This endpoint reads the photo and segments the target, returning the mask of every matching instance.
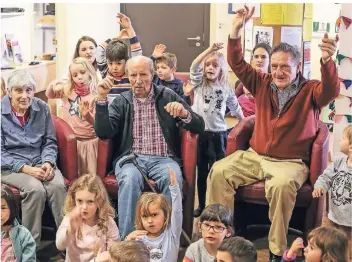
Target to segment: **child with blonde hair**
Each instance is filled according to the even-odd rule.
[[[136,230],[129,234],[126,238],[128,240],[138,240],[143,242],[147,246],[150,251],[150,261],[177,261],[180,242],[180,237],[182,229],[182,198],[179,185],[178,185],[175,172],[169,167],[170,177],[170,187],[169,185],[172,201],[172,209],[165,195],[154,193],[144,193],[137,202],[136,215]]]
[[[348,262],[347,249],[348,245],[348,239],[344,233],[334,228],[322,227],[318,227],[309,233],[308,238],[308,246],[304,248],[303,239],[298,237],[293,243],[290,249],[286,250],[282,258],[282,262],[296,261],[297,254],[300,249],[304,249],[305,262]]]
[[[97,162],[98,140],[96,136],[94,128],[95,114],[95,100],[97,93],[98,80],[96,77],[96,72],[93,65],[85,58],[81,57],[77,57],[72,62],[69,68],[69,75],[67,83],[64,85],[59,84],[49,86],[46,92],[47,98],[61,98],[62,100],[61,107],[62,117],[66,122],[70,124],[77,139],[78,173],[79,175],[87,173],[95,174],[97,171]]]
[[[131,241],[124,241],[118,242],[112,245],[109,251],[111,262],[149,262],[150,258],[150,256],[149,251],[145,244],[139,241],[129,240]]]
[[[244,117],[241,107],[238,102],[235,94],[228,82],[228,70],[227,62],[223,54],[217,50],[223,49],[223,43],[215,43],[199,55],[193,62],[190,69],[190,75],[191,85],[184,85],[184,95],[188,94],[194,89],[194,99],[192,107],[193,111],[197,113],[203,117],[205,124],[205,132],[199,135],[198,140],[198,157],[197,161],[198,173],[197,183],[198,191],[199,206],[194,212],[194,216],[198,218],[205,206],[206,185],[208,174],[214,162],[220,160],[225,157],[227,141],[227,125],[225,121],[226,106],[230,109],[231,115],[236,117],[241,121]]]
[[[349,256],[351,257],[352,220],[352,191],[351,187],[352,183],[352,123],[344,129],[343,134],[339,143],[340,151],[346,155],[335,159],[325,170],[322,175],[320,175],[314,185],[314,190],[312,194],[313,198],[319,197],[331,190],[330,197],[330,203],[329,207],[328,218],[330,225],[345,232],[349,240]]]
[[[114,242],[119,240],[119,231],[114,219],[115,211],[111,205],[104,185],[99,176],[88,174],[80,177],[70,186],[64,205],[64,212],[65,216],[57,232],[56,239],[56,245],[59,250],[66,250],[66,262],[75,261],[94,261],[98,262],[109,261],[110,256],[108,251]]]

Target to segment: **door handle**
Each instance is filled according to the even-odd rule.
[[[202,39],[200,38],[202,37],[198,36],[194,38],[187,38],[187,40],[192,40],[199,41]]]

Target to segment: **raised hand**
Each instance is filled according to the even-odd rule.
[[[253,16],[255,9],[254,5],[249,11],[249,9],[245,4],[244,8],[239,9],[235,11],[237,13],[233,16],[232,21],[232,28],[230,37],[234,38],[238,38],[239,31],[249,19]]]
[[[212,51],[217,51],[223,48],[224,46],[223,45],[225,44],[221,43],[212,43],[214,44],[210,47]]]
[[[193,88],[192,84],[188,81],[187,83],[183,83],[183,89],[184,95],[188,96],[191,92],[192,92]]]
[[[317,198],[323,195],[324,194],[324,190],[321,188],[317,188],[313,190],[315,191],[312,192],[312,196],[313,198]]]
[[[168,169],[170,174],[170,185],[172,186],[177,184],[178,183],[176,178],[176,174],[173,169],[171,169],[168,165]]]
[[[322,37],[322,42],[319,46],[322,52],[322,59],[323,63],[324,63],[328,62],[335,53],[337,48],[337,42],[339,41],[339,37],[340,36],[336,35],[335,39],[329,39],[328,35],[329,34],[325,33],[323,39]]]
[[[158,58],[162,57],[162,55],[163,55],[166,48],[166,46],[162,44],[157,44],[159,45],[156,45],[152,54],[153,57],[157,59]]]
[[[130,18],[125,15],[121,13],[118,13],[117,17],[118,19],[118,21],[117,21],[123,29],[127,29],[131,27],[131,22]]]
[[[122,31],[121,29],[117,37],[118,39],[122,39],[129,38],[128,33],[126,29],[122,29]]]
[[[110,262],[111,260],[111,259],[110,255],[108,251],[104,251],[103,253],[102,248],[99,248],[99,250],[94,261],[99,262]]]
[[[79,107],[78,109],[83,118],[87,117],[87,116],[90,111],[90,106],[89,101],[80,101]]]
[[[112,87],[114,82],[114,78],[112,76],[108,75],[107,75],[105,79],[104,79],[98,83],[98,95],[97,99],[100,100],[101,100],[105,99],[107,95]]]
[[[164,107],[167,112],[172,116],[175,118],[176,117],[187,118],[187,117],[189,113],[184,107],[181,103],[177,102],[170,102]]]
[[[297,238],[292,244],[290,249],[289,250],[287,254],[287,256],[291,258],[295,256],[297,256],[297,254],[299,250],[304,248],[304,243],[302,238]]]
[[[126,238],[126,240],[134,240],[140,237],[140,236],[147,235],[148,233],[148,231],[144,230],[138,230],[131,232]]]
[[[52,89],[54,93],[56,99],[57,98],[62,98],[64,94],[64,85],[61,83],[56,83],[58,84],[54,85]]]
[[[76,235],[75,234],[82,224],[83,222],[83,220],[81,216],[81,211],[79,207],[76,207],[70,212],[69,217],[69,221],[70,225],[69,232],[67,233],[74,235]]]

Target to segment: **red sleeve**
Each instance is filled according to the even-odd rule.
[[[254,70],[251,65],[250,65],[245,61],[242,53],[241,38],[235,39],[228,38],[227,57],[227,61],[231,68],[238,78],[242,83],[252,94],[254,97],[256,94],[257,88],[259,88],[263,85],[268,85],[271,80],[271,74],[259,73]]]

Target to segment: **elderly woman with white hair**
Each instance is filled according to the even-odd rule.
[[[36,83],[31,74],[24,70],[15,70],[8,79],[7,88],[9,93],[1,99],[1,112],[2,110],[1,122],[1,182],[19,188],[22,199],[22,222],[24,226],[30,230],[38,246],[41,236],[41,227],[42,215],[47,199],[52,212],[57,226],[59,226],[62,220],[61,209],[63,205],[66,194],[66,190],[63,177],[60,171],[56,167],[57,151],[57,144],[55,130],[48,106],[44,101],[34,97]]]

